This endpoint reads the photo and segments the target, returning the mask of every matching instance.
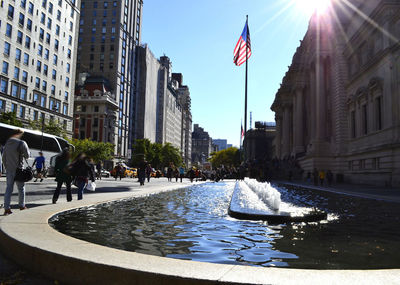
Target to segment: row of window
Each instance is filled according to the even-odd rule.
[[[26,107],[22,105],[18,106],[18,104],[11,102],[10,111],[16,113],[17,116],[22,119],[26,119]],[[6,101],[1,99],[0,100],[0,113],[6,111]],[[33,120],[35,121],[39,120],[39,111],[35,110],[33,112]],[[63,113],[66,115],[68,112],[68,105],[64,104],[63,107]],[[66,128],[67,122],[68,121],[64,120],[64,128]],[[41,117],[45,116],[45,114],[41,112]],[[50,119],[54,119],[54,117],[50,115]],[[30,109],[29,112],[30,114]]]
[[[21,85],[14,82],[11,83],[10,96],[17,98],[27,101],[28,100],[27,95],[27,88],[25,85]],[[46,96],[38,93],[34,91],[33,102],[41,106],[42,107],[46,107]],[[8,94],[8,79],[1,77],[0,80],[0,92],[4,94]],[[47,82],[43,80],[41,86],[40,82],[40,78],[36,78],[35,84],[35,88],[38,90],[47,91]],[[51,84],[50,94],[56,96],[56,86]],[[67,101],[69,100],[69,95],[68,91],[65,91],[64,96],[64,100]],[[52,111],[54,107],[50,105],[49,107]],[[56,110],[60,112],[60,109]]]

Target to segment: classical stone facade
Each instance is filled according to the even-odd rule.
[[[80,16],[80,1],[48,1],[33,0],[29,1],[1,1],[0,10],[0,63],[2,68],[0,75],[0,112],[15,112],[18,118],[26,125],[31,120],[36,121],[42,118],[58,122],[71,135],[72,129],[73,102],[75,75],[78,20]]]
[[[280,159],[295,157],[306,173],[314,168],[333,171],[338,182],[363,183],[386,186],[400,187],[400,47],[398,39],[400,38],[400,3],[396,1],[336,1],[327,13],[313,16],[306,34],[295,54],[291,65],[283,80],[271,109],[276,112],[277,134],[274,144],[276,157]]]

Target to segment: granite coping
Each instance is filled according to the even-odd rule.
[[[77,208],[86,207],[113,201],[146,195],[180,188],[176,185],[158,186],[145,189],[121,193],[105,193],[86,196],[84,200],[47,205],[34,208],[24,211],[17,211],[11,215],[0,219],[0,246],[7,255],[21,265],[65,284],[178,284],[353,284],[400,284],[400,269],[376,270],[310,270],[275,268],[266,268],[236,265],[219,264],[182,260],[148,255],[115,249],[91,243],[70,237],[55,230],[49,226],[48,221],[51,217],[59,213]]]

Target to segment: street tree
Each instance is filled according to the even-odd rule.
[[[220,166],[222,165],[230,167],[238,167],[240,164],[240,150],[234,147],[230,147],[230,148],[216,152],[211,153],[211,156],[209,160],[214,168],[222,167]]]
[[[0,114],[0,123],[3,123],[19,127],[23,127],[23,125],[21,121],[16,117],[16,113],[14,112],[3,112],[5,113]]]
[[[99,142],[87,139],[81,140],[75,139],[71,139],[70,142],[75,148],[74,155],[73,153],[73,158],[75,158],[78,154],[83,152],[84,153],[89,157],[93,159],[95,163],[99,162],[100,161],[109,160],[112,158],[114,150],[114,145],[110,143],[107,143]]]

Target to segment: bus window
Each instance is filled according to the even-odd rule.
[[[66,148],[69,148],[70,144],[65,140],[61,138],[57,137],[56,138],[59,143],[62,150]]]
[[[42,136],[38,134],[36,134],[25,132],[22,138],[22,140],[26,141],[29,147],[29,148],[34,149],[46,151],[55,152],[57,153],[61,151],[58,143],[56,139],[51,137],[43,136],[43,145],[42,142]]]

